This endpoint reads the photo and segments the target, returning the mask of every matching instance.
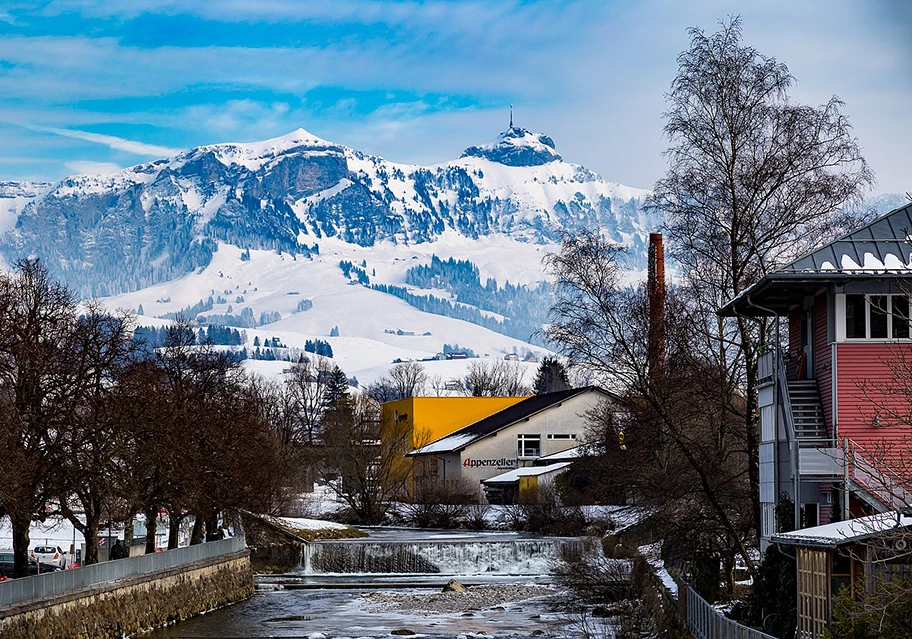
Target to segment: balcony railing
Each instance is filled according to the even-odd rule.
[[[845,459],[845,478],[854,482],[889,509],[894,510],[899,510],[912,505],[912,480],[903,477],[891,470],[885,462],[878,463],[877,455],[850,439],[846,438],[840,441]]]

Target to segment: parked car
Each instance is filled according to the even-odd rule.
[[[62,570],[59,566],[43,563],[39,563],[34,557],[29,557],[28,576],[35,575],[42,573],[56,572]],[[14,556],[12,550],[0,550],[0,567],[7,575],[11,577],[14,571]]]
[[[65,570],[67,563],[67,557],[59,546],[54,546],[44,545],[42,546],[36,546],[30,554],[31,557],[36,559],[39,563],[55,565]]]

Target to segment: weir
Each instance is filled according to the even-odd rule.
[[[566,546],[579,546],[579,540],[560,539],[460,540],[373,541],[367,540],[328,541],[309,544],[304,548],[302,566],[305,574],[378,574],[513,575],[527,576],[547,574],[553,561],[559,558],[561,549]]]

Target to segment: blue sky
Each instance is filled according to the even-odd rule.
[[[70,173],[114,170],[201,144],[265,139],[302,127],[322,137],[402,162],[429,163],[455,158],[467,146],[491,140],[507,125],[508,105],[514,103],[517,125],[551,134],[564,158],[586,165],[611,180],[648,189],[664,170],[662,128],[663,95],[676,71],[675,56],[688,45],[687,26],[715,30],[718,20],[735,12],[743,17],[745,42],[787,63],[799,81],[792,94],[800,101],[818,104],[839,94],[878,179],[876,193],[912,190],[909,151],[912,146],[912,3],[901,0],[630,1],[622,0],[535,1],[253,0],[66,0],[43,2],[0,3],[0,179],[58,179]]]

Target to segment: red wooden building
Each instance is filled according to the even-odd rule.
[[[910,298],[912,294],[912,202],[770,274],[719,310],[722,315],[772,318],[785,349],[769,348],[760,358],[758,368],[760,423],[761,542],[765,550],[775,530],[775,507],[783,493],[795,501],[795,527],[804,528],[874,512],[893,510],[912,504],[912,483],[909,471],[912,446],[912,331],[910,327]]]

